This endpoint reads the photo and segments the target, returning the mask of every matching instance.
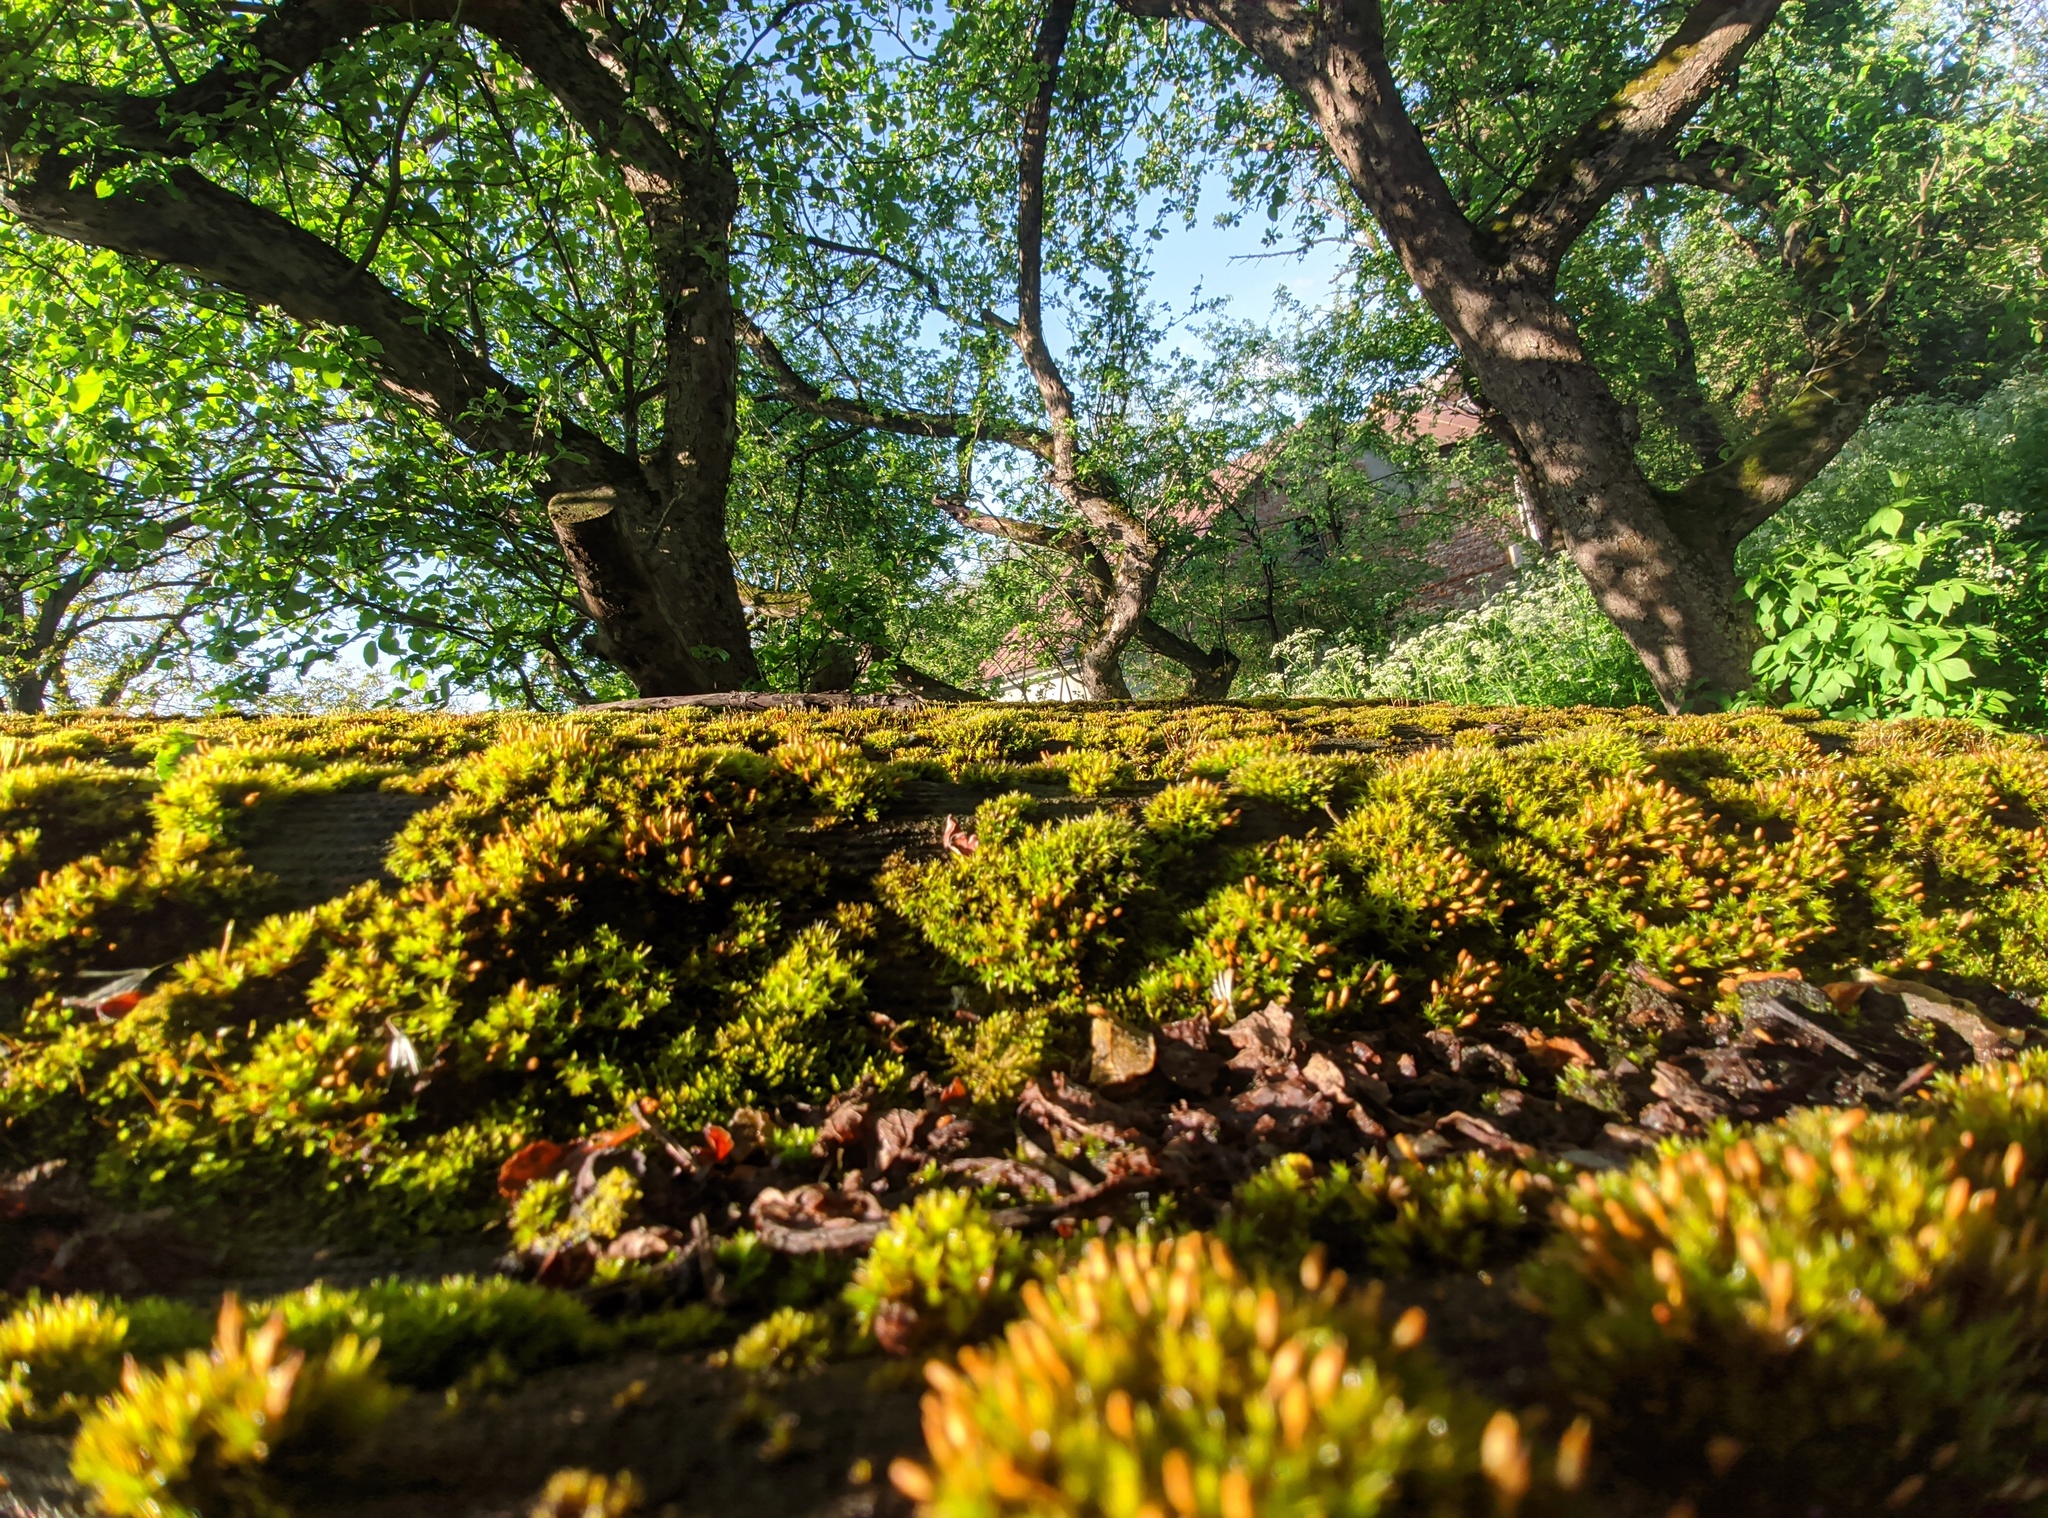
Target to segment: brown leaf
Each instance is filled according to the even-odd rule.
[[[2006,1029],[1983,1017],[1975,1003],[1951,995],[1924,983],[1894,979],[1860,967],[1851,973],[1856,981],[1900,999],[1908,1015],[1945,1026],[1969,1043],[1979,1064],[1992,1064],[2010,1058],[2014,1047],[2024,1041],[2024,1033]]]
[[[1448,1128],[1482,1149],[1495,1153],[1510,1155],[1519,1159],[1531,1158],[1535,1152],[1531,1146],[1517,1142],[1488,1120],[1461,1111],[1455,1111],[1440,1119],[1437,1124],[1439,1131]]]
[[[523,1147],[503,1163],[498,1174],[497,1183],[499,1194],[509,1200],[518,1197],[529,1184],[554,1174],[564,1166],[569,1156],[568,1147],[546,1140],[536,1140]]]
[[[1151,1033],[1131,1027],[1107,1016],[1096,1016],[1091,1021],[1092,1056],[1091,1079],[1098,1085],[1112,1088],[1133,1083],[1151,1072],[1157,1061],[1157,1045]]]
[[[865,1133],[868,1109],[863,1103],[848,1102],[832,1110],[822,1124],[814,1152],[818,1158],[828,1157],[832,1150],[849,1148],[856,1144]]]
[[[975,1184],[1005,1190],[1024,1199],[1039,1193],[1049,1197],[1058,1195],[1059,1187],[1055,1177],[1041,1169],[1007,1157],[979,1156],[956,1159],[946,1166],[947,1173],[965,1176]]]
[[[549,1251],[541,1260],[535,1278],[539,1285],[566,1290],[581,1286],[594,1274],[596,1258],[589,1244],[579,1244]]]
[[[662,1259],[685,1246],[688,1238],[680,1231],[667,1225],[635,1228],[622,1233],[605,1248],[604,1253],[607,1259],[638,1261]]]
[[[918,1158],[918,1135],[929,1114],[921,1109],[897,1108],[884,1113],[873,1125],[876,1144],[876,1171],[885,1172],[900,1160]]]
[[[1228,1063],[1230,1068],[1256,1072],[1286,1064],[1293,1054],[1293,1016],[1279,1001],[1274,1001],[1258,1012],[1250,1015],[1221,1030],[1224,1037],[1238,1050]]]
[[[900,1358],[909,1354],[916,1348],[919,1314],[913,1305],[897,1301],[884,1301],[876,1310],[870,1327],[877,1343],[886,1354]]]
[[[1729,1104],[1698,1084],[1686,1070],[1673,1062],[1660,1060],[1653,1067],[1652,1091],[1683,1113],[1704,1125],[1727,1113]]]
[[[1302,1077],[1310,1085],[1334,1102],[1347,1105],[1351,1100],[1345,1075],[1336,1063],[1320,1052],[1310,1056],[1301,1068]]]

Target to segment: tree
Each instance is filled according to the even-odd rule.
[[[429,421],[471,458],[524,470],[604,654],[644,693],[687,692],[748,684],[757,674],[726,538],[725,512],[736,438],[731,243],[745,164],[760,195],[781,194],[796,178],[775,156],[785,142],[809,151],[785,68],[858,36],[841,7],[619,7],[533,0],[471,8],[451,0],[281,0],[277,5],[98,11],[47,2],[10,11],[0,52],[0,205],[35,232],[167,265],[289,317],[323,342],[328,362]]]
[[[1240,663],[1224,644],[1206,650],[1151,615],[1189,506],[1216,491],[1210,474],[1224,434],[1209,427],[1196,448],[1175,448],[1167,438],[1205,432],[1187,416],[1134,418],[1146,346],[1160,335],[1144,319],[1137,293],[1140,257],[1128,225],[1137,194],[1160,183],[1126,161],[1146,151],[1131,143],[1146,105],[1144,73],[1133,68],[1134,30],[1109,11],[1098,35],[1076,27],[1077,0],[1051,0],[1035,24],[1028,58],[1014,44],[1027,14],[1005,5],[955,15],[922,74],[897,74],[872,97],[871,119],[891,123],[865,178],[888,191],[846,209],[871,243],[812,233],[786,240],[809,251],[806,266],[787,270],[793,311],[826,310],[843,326],[846,303],[819,291],[839,258],[872,300],[877,274],[901,282],[884,304],[888,365],[841,362],[837,384],[823,385],[806,374],[762,324],[743,316],[738,328],[779,398],[836,423],[955,444],[959,476],[937,503],[962,529],[1061,561],[1080,681],[1091,699],[1129,697],[1121,660],[1133,640],[1191,672],[1193,696],[1224,696]],[[1082,290],[1064,314],[1099,326],[1092,416],[1050,340],[1047,318],[1048,206],[1057,188],[1072,225],[1052,264]],[[1051,521],[976,506],[974,446],[986,441],[1023,457],[1057,502]],[[974,406],[919,409],[869,399],[870,379],[936,381],[951,395],[971,384]],[[928,313],[963,335],[962,346],[928,374],[907,373],[901,356]],[[1023,420],[999,380],[1004,350],[1020,360],[1041,420]],[[1015,110],[1015,138],[1007,142],[988,129],[997,101]],[[1006,258],[1015,317],[997,313],[996,272]],[[1061,163],[1055,142],[1062,119],[1082,124],[1069,157]],[[963,145],[990,146],[960,169]]]
[[[1662,8],[1617,1],[1516,7],[1367,0],[1118,0],[1134,16],[1201,21],[1250,55],[1305,115],[1420,304],[1450,338],[1471,394],[1487,409],[1546,531],[1555,532],[1673,710],[1717,702],[1749,687],[1755,631],[1734,559],[1738,544],[1797,494],[1849,439],[1914,345],[1901,334],[1940,326],[1925,319],[1972,279],[1981,251],[2002,247],[2042,206],[2039,139],[1975,66],[1896,39],[1853,6],[1771,0],[1694,0],[1671,26]],[[1679,479],[1660,483],[1640,453],[1641,419],[1597,361],[1569,288],[1569,258],[1635,192],[1654,186],[1681,205],[1703,200],[1769,268],[1760,278],[1795,326],[1802,361],[1744,436],[1716,438],[1691,416],[1695,454]],[[1252,105],[1241,112],[1285,152],[1303,145],[1289,123]],[[2038,272],[2033,290],[2014,289],[2014,308],[2040,310]],[[1666,398],[1680,408],[1697,389],[1680,374]]]
[[[619,676],[577,646],[590,625],[527,479],[511,467],[483,468],[426,419],[368,402],[347,388],[336,358],[296,327],[175,274],[0,227],[0,356],[11,382],[0,412],[0,651],[15,709],[169,699],[186,707],[261,702],[279,673],[343,654],[385,664],[390,679],[443,699],[458,686],[538,707],[627,693]]]

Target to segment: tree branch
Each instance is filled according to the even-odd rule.
[[[1191,677],[1189,696],[1202,700],[1224,700],[1242,661],[1224,645],[1208,653],[1147,615],[1138,622],[1134,635],[1145,647],[1188,670]]]
[[[1060,64],[1076,7],[1076,0],[1050,0],[1034,49],[1033,64],[1039,75],[1039,87],[1026,112],[1019,142],[1018,255],[1018,320],[1012,336],[1039,390],[1052,427],[1053,449],[1051,461],[1056,483],[1067,484],[1079,476],[1073,397],[1045,341],[1042,316],[1043,234],[1045,211],[1044,173]]]
[[[1767,187],[1751,173],[1755,155],[1746,147],[1711,141],[1681,155],[1666,150],[1648,154],[1642,160],[1628,183],[1638,187],[1675,186],[1704,189],[1769,210],[1772,203]]]
[[[1883,344],[1865,328],[1853,327],[1843,333],[1827,355],[1811,369],[1794,397],[1722,463],[1697,475],[1676,493],[1675,524],[1693,538],[1707,538],[1728,552],[1785,506],[1836,456],[1861,425],[1880,389],[1888,354]]]
[[[1698,371],[1697,353],[1676,275],[1670,263],[1653,214],[1638,190],[1623,192],[1631,215],[1635,219],[1644,251],[1650,291],[1672,344],[1672,365],[1669,374],[1652,374],[1644,383],[1667,409],[1679,434],[1703,471],[1718,467],[1727,448],[1726,434],[1712,411]]]
[[[1006,320],[993,310],[985,309],[978,314],[966,312],[947,300],[936,276],[910,262],[880,250],[840,242],[819,236],[806,234],[802,241],[821,250],[870,260],[895,269],[920,285],[933,308],[966,328],[988,330],[1014,341],[1017,329],[1016,324]]]
[[[1014,447],[1050,462],[1055,442],[1044,430],[968,414],[893,409],[826,395],[797,371],[775,342],[745,313],[735,312],[735,334],[769,372],[779,397],[809,413],[849,425],[932,439],[985,439]]]
[[[1694,0],[1694,5],[1648,66],[1621,88],[1537,174],[1529,186],[1490,228],[1512,261],[1533,277],[1552,279],[1563,256],[1621,187],[1639,181],[1646,165],[1666,150],[1710,96],[1729,82],[1747,51],[1770,26],[1783,0]]]

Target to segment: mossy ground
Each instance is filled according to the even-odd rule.
[[[306,1282],[503,1264],[582,1313],[571,1352],[528,1366],[497,1344],[542,1332],[516,1312],[427,1375],[418,1314],[338,1307],[418,1396],[692,1350],[729,1355],[751,1458],[831,1460],[777,1419],[810,1365],[883,1349],[915,1357],[993,1332],[1099,1232],[1215,1230],[1250,1267],[1290,1270],[1310,1250],[1437,1312],[1436,1350],[1486,1397],[1569,1407],[1573,1386],[1638,1384],[1583,1346],[1553,1359],[1512,1275],[1572,1209],[1576,1174],[1621,1174],[1643,1154],[1814,1105],[1910,1112],[1940,1073],[2023,1051],[2048,974],[2048,746],[1956,724],[1851,725],[1777,713],[1671,719],[1647,714],[1279,703],[1235,706],[604,712],[569,718],[0,719],[0,1159],[11,1172],[0,1239],[11,1290],[205,1298],[236,1282],[271,1295]],[[1602,1510],[1664,1501],[1615,1464]],[[861,1265],[896,1208],[954,1191],[972,1201],[923,1204]],[[1495,1479],[1480,1442],[1460,1447],[1457,1482]],[[1735,1439],[1707,1409],[1685,1437]],[[945,1511],[1008,1510],[988,1492]]]

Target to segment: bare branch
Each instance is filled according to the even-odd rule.
[[[960,413],[927,412],[874,406],[865,402],[828,396],[797,371],[773,340],[747,314],[735,312],[736,335],[770,373],[779,397],[813,414],[850,425],[933,439],[986,439],[1012,446],[1049,462],[1053,456],[1054,440],[1043,430],[1001,420]]]
[[[968,312],[946,299],[936,276],[912,263],[880,250],[840,242],[819,236],[806,234],[803,239],[809,245],[821,250],[870,260],[895,269],[915,281],[923,288],[932,307],[964,327],[994,332],[1006,338],[1015,340],[1017,324],[986,308],[977,314]]]

